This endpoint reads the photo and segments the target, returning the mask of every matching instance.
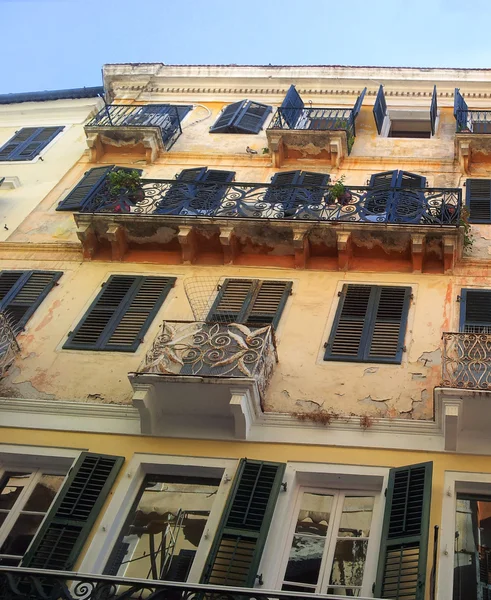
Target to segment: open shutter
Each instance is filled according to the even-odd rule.
[[[386,505],[376,585],[374,593],[375,597],[394,600],[424,600],[429,528],[432,473],[432,462],[390,469]]]
[[[226,279],[222,285],[214,302],[206,321],[224,323],[241,322],[244,318],[246,309],[252,297],[257,285],[257,280],[247,279]]]
[[[375,190],[380,189],[386,189],[396,187],[398,181],[399,171],[395,170],[396,171],[390,171],[372,174],[370,178],[369,186]]]
[[[386,102],[383,87],[384,86],[380,85],[373,108],[373,112],[378,133],[380,136],[382,129],[383,124],[387,111]]]
[[[435,126],[437,115],[437,89],[435,84],[433,91],[431,103],[430,108],[430,116],[431,130],[433,137],[435,134]]]
[[[395,187],[415,189],[420,189],[425,188],[426,182],[426,178],[420,175],[404,171],[398,171],[397,174],[397,178]]]
[[[456,120],[457,132],[460,132],[468,128],[468,110],[469,112],[468,106],[460,92],[458,88],[455,88],[454,97],[454,116]]]
[[[203,572],[202,583],[243,587],[254,587],[258,568],[282,481],[285,468],[284,464],[241,459],[226,507]]]
[[[291,85],[280,107],[280,114],[282,119],[288,124],[289,128],[294,129],[298,120],[301,115],[304,108],[304,103],[294,85]]]
[[[469,220],[474,223],[491,223],[491,179],[466,179],[466,203],[470,216]]]
[[[52,140],[59,133],[63,130],[63,127],[44,127],[46,128],[41,128],[19,149],[15,152],[15,160],[31,160],[40,153],[42,149],[46,147]]]
[[[29,140],[38,130],[38,128],[22,128],[9,140],[0,148],[0,161],[13,160],[12,156],[13,157],[17,150]]]
[[[225,107],[215,123],[210,129],[210,133],[220,133],[229,132],[229,128],[231,127],[239,113],[243,110],[247,102],[246,100],[238,102],[229,105]]]
[[[233,129],[238,133],[249,133],[258,134],[267,117],[271,111],[273,107],[251,101],[249,101],[237,117],[233,125]]]
[[[0,309],[8,316],[9,320],[16,331],[21,330],[49,292],[54,286],[61,276],[62,272],[33,271],[19,272],[11,272],[5,271],[0,273]]]
[[[460,331],[471,333],[487,333],[491,332],[491,290],[477,289],[467,289],[465,288],[461,290],[460,311]]]
[[[248,309],[245,323],[250,326],[258,325],[256,326],[272,325],[275,329],[278,324],[289,295],[291,294],[292,285],[292,281],[259,281]]]
[[[353,112],[352,114],[353,120],[355,120],[359,113],[366,93],[367,92],[367,88],[366,86],[358,97],[353,108]]]
[[[67,479],[59,493],[44,522],[23,559],[20,566],[36,569],[49,569],[63,571],[72,570],[85,542],[124,461],[123,457],[101,455],[88,453],[82,453],[80,457],[70,471]]]
[[[113,169],[113,165],[104,167],[98,167],[91,169],[85,173],[82,179],[66,197],[57,205],[56,211],[74,211],[82,209],[96,194],[101,188],[104,183],[109,172]]]

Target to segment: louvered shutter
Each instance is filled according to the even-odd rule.
[[[0,273],[0,311],[5,313],[16,331],[22,330],[29,319],[62,275],[62,272],[33,271],[4,271]]]
[[[282,187],[280,186],[287,186],[299,184],[301,177],[301,171],[297,170],[298,171],[289,171],[276,173],[271,179],[271,187],[268,187],[264,196],[264,202],[271,203],[283,203],[287,207],[288,203],[292,203],[295,197],[297,191],[296,188]]]
[[[470,215],[469,220],[474,223],[487,223],[491,222],[491,179],[466,179],[466,204]]]
[[[215,123],[210,129],[210,133],[223,133],[228,132],[234,121],[239,114],[244,108],[247,102],[246,100],[238,102],[229,105],[225,107]]]
[[[404,171],[398,171],[397,176],[396,187],[399,187],[408,189],[421,189],[425,187],[426,183],[426,178],[420,175]]]
[[[390,204],[393,194],[393,190],[396,186],[398,181],[399,171],[396,170],[373,174],[370,179],[369,186],[371,189],[367,192],[367,196],[365,204],[366,214],[367,212],[366,220],[386,220],[387,205]]]
[[[456,120],[457,132],[460,132],[468,128],[468,106],[465,101],[458,88],[455,88],[454,97],[454,116]]]
[[[365,87],[357,99],[354,106],[352,116],[353,114],[353,119],[354,121],[357,117],[361,109],[362,104],[366,93],[367,92],[367,88]]]
[[[58,205],[56,211],[76,211],[82,209],[97,193],[102,187],[109,172],[113,169],[114,165],[103,167],[98,167],[91,169],[85,173],[82,179],[66,197]]]
[[[271,325],[275,328],[277,327],[285,305],[292,288],[292,282],[288,281],[269,281],[268,280],[258,282],[252,298],[249,302],[249,306],[246,313],[245,322],[248,326],[260,326]]]
[[[221,286],[206,321],[223,323],[242,322],[245,316],[248,304],[251,299],[256,288],[257,281],[250,279],[226,279]]]
[[[23,128],[10,140],[0,150],[0,160],[28,161],[36,157],[52,140],[56,136],[65,128],[63,127],[43,127],[41,128]]]
[[[26,143],[38,130],[38,128],[23,128],[15,134],[10,140],[0,148],[0,160],[12,160],[16,150]]]
[[[155,214],[190,214],[190,207],[194,200],[197,190],[197,186],[191,184],[204,180],[207,170],[206,166],[197,168],[185,169],[176,175],[176,183],[171,185],[162,200],[157,206],[155,210]]]
[[[123,457],[101,455],[88,453],[82,453],[70,472],[52,507],[22,561],[21,566],[36,569],[49,569],[63,571],[72,570],[85,542],[124,461]]]
[[[238,133],[248,133],[257,134],[261,129],[272,108],[269,106],[250,101],[249,101],[235,119],[233,126],[234,131]]]
[[[388,211],[388,222],[399,223],[420,223],[425,212],[426,204],[424,193],[421,190],[425,187],[426,181],[425,177],[415,174],[403,171],[398,171],[396,185],[398,189],[391,194],[391,205]]]
[[[380,598],[395,600],[425,600],[425,584],[428,544],[432,473],[432,462],[419,464],[397,468],[390,470],[378,570],[374,596]]]
[[[225,585],[241,587],[253,587],[255,582],[264,546],[285,470],[285,464],[256,461],[242,458],[222,518],[203,572],[202,583],[213,585]]]
[[[491,332],[491,290],[477,289],[464,289],[461,290],[460,309],[460,331],[472,333],[486,333]]]
[[[435,84],[433,91],[431,103],[430,108],[430,116],[431,130],[433,137],[435,134],[435,127],[437,115],[437,89]]]
[[[85,315],[72,333],[63,347],[69,349],[119,351],[135,352],[142,340],[144,335],[175,281],[174,277],[145,277],[125,275],[111,276]]]
[[[370,179],[369,186],[374,189],[385,189],[393,187],[396,187],[399,175],[399,171],[390,171],[373,174]]]
[[[380,85],[376,98],[373,109],[374,118],[379,136],[381,134],[382,128],[387,111],[387,107],[383,87],[384,86]]]
[[[227,192],[227,185],[220,186],[216,184],[226,184],[232,182],[235,177],[235,171],[231,171],[208,169],[200,181],[214,185],[200,185],[196,186],[197,190],[196,197],[191,204],[198,214],[205,214],[212,215],[214,211],[220,207],[220,203]]]
[[[280,114],[283,120],[288,124],[289,128],[294,129],[297,122],[304,108],[304,103],[294,85],[291,85],[280,107]]]
[[[130,545],[129,543],[118,540],[104,569],[104,574],[106,575],[117,576],[120,567],[122,563],[125,559]]]
[[[295,191],[294,205],[295,203],[296,212],[301,205],[306,206],[319,205],[329,193],[328,191],[322,188],[329,184],[330,176],[329,174],[310,172],[302,172],[299,181],[303,186]]]

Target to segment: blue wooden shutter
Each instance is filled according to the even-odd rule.
[[[27,141],[38,131],[38,128],[22,128],[9,140],[0,148],[0,161],[14,160],[13,157],[16,153],[17,150],[24,146]]]
[[[58,205],[56,211],[77,211],[82,209],[97,193],[102,187],[109,172],[113,169],[113,165],[93,168],[86,172],[81,180],[65,198]]]
[[[194,198],[189,204],[186,214],[198,214],[213,215],[220,206],[221,201],[226,194],[228,189],[226,185],[217,185],[220,184],[226,184],[232,182],[235,176],[235,171],[231,171],[208,169],[200,180],[211,185],[196,185],[196,194]]]
[[[249,302],[252,298],[257,285],[257,280],[247,279],[226,279],[220,288],[207,317],[207,321],[223,323],[243,322]]]
[[[271,111],[273,107],[251,101],[249,101],[244,107],[234,121],[233,126],[234,131],[238,133],[249,133],[258,134],[267,117]]]
[[[435,134],[435,126],[437,115],[437,89],[435,84],[433,91],[431,103],[430,108],[430,116],[431,130],[433,137]]]
[[[357,99],[354,106],[352,116],[353,116],[353,120],[355,120],[359,113],[366,93],[367,91],[367,87],[365,87]]]
[[[370,190],[367,192],[365,204],[365,218],[378,220],[379,219],[386,220],[387,207],[391,202],[393,194],[393,190],[397,185],[400,171],[395,170],[373,174],[371,175],[369,183]]]
[[[292,281],[273,281],[268,280],[257,282],[256,288],[250,300],[246,309],[245,323],[249,326],[260,326],[271,325],[276,329],[288,298],[291,293],[292,285]]]
[[[29,319],[62,275],[62,272],[35,271],[2,271],[0,274],[0,310],[8,316],[9,320],[16,331],[22,330]]]
[[[469,211],[469,221],[473,223],[491,223],[491,179],[466,179],[466,204]]]
[[[454,95],[454,116],[456,120],[457,132],[464,131],[462,130],[468,129],[468,106],[460,92],[458,88],[455,88]]]
[[[491,332],[491,290],[479,289],[470,289],[464,288],[461,290],[460,311],[460,331],[471,333],[487,333]]]
[[[244,108],[248,101],[244,100],[229,105],[224,108],[218,118],[214,125],[210,129],[210,133],[224,133],[228,132],[234,121],[239,114]]]
[[[393,191],[391,198],[391,205],[388,211],[388,221],[396,223],[420,223],[425,212],[426,204],[424,193],[421,190],[426,186],[426,178],[420,175],[404,171],[398,171],[396,184],[397,190]]]
[[[225,585],[241,587],[253,587],[277,499],[280,489],[285,468],[284,464],[242,459],[232,486],[228,500],[205,566],[201,582],[213,585]]]
[[[264,202],[271,203],[283,203],[287,209],[287,206],[294,201],[297,190],[298,189],[289,187],[288,186],[299,184],[301,179],[301,173],[300,169],[295,171],[288,171],[276,173],[271,179],[271,185],[276,187],[268,187],[264,196]]]
[[[420,189],[425,188],[426,182],[426,178],[420,175],[404,171],[397,171],[397,178],[395,187],[407,188],[414,189]]]
[[[377,577],[374,593],[374,597],[395,600],[424,600],[429,528],[432,475],[432,462],[390,469],[386,505]]]
[[[175,281],[174,277],[146,277],[126,275],[113,275],[103,286],[102,290],[73,332],[70,333],[67,341],[63,347],[67,349],[121,351],[134,352],[142,341],[144,335]]]
[[[93,454],[84,452],[71,469],[47,516],[22,561],[21,566],[36,569],[49,569],[63,571],[72,570],[86,540],[124,461],[123,457]]]
[[[171,185],[163,198],[156,207],[154,214],[189,214],[190,210],[190,206],[194,200],[197,192],[197,186],[192,184],[203,181],[207,171],[207,167],[199,167],[197,168],[185,169],[176,175],[176,183]]]
[[[373,112],[378,133],[380,136],[382,129],[383,124],[387,111],[386,102],[383,87],[384,86],[380,85],[373,108]]]
[[[386,189],[396,187],[398,180],[400,171],[394,170],[392,171],[382,172],[380,173],[372,174],[370,178],[369,186],[374,189]]]
[[[63,127],[43,127],[39,128],[23,128],[0,149],[0,160],[19,161],[26,161],[31,160],[37,156],[52,140],[57,135],[65,128]]]
[[[280,107],[280,113],[283,120],[288,124],[289,128],[294,129],[297,122],[304,108],[304,103],[301,97],[297,91],[294,85],[291,85]]]

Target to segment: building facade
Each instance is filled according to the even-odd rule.
[[[5,598],[135,597],[159,591],[162,598],[228,592],[233,598],[360,597],[364,598],[481,600],[491,595],[491,542],[486,513],[491,509],[491,443],[487,428],[491,343],[491,78],[487,70],[339,67],[172,66],[161,64],[105,65],[104,88],[0,98],[0,199],[3,220],[0,279],[1,372],[0,391],[0,572]]]

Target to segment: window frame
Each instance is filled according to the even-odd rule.
[[[13,162],[23,164],[31,164],[37,162],[51,147],[60,136],[64,135],[68,128],[66,125],[44,125],[35,127],[37,131],[31,135],[27,141],[21,143],[11,154],[9,158],[4,158],[0,159],[0,164],[9,164]],[[54,127],[59,130],[50,138],[34,157],[24,160],[16,158],[17,154],[30,143],[29,141],[36,135],[37,135],[44,129]],[[27,125],[19,128],[5,143],[0,146],[0,150],[2,149],[14,140],[17,134],[23,129],[34,128],[33,126]]]

